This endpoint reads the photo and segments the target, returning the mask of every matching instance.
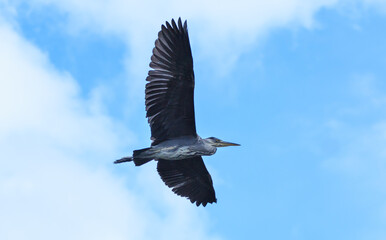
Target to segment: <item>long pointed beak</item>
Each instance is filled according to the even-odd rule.
[[[230,142],[222,141],[219,143],[218,142],[218,147],[235,146],[240,146],[240,144]]]

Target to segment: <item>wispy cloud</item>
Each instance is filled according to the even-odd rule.
[[[386,95],[380,90],[384,88],[380,83],[375,76],[367,74],[354,76],[349,89],[357,101],[354,101],[352,105],[338,111],[338,115],[334,121],[330,121],[327,125],[334,139],[338,141],[340,148],[336,155],[325,163],[329,168],[341,171],[351,177],[359,178],[365,181],[369,181],[368,184],[375,184],[380,188],[386,180],[383,173],[386,171],[386,151],[384,147],[386,143],[386,118],[385,120]]]
[[[384,12],[386,11],[386,1],[384,0],[363,0],[364,4],[366,4],[368,6],[374,7]]]
[[[371,230],[363,231],[361,239],[384,239],[386,235],[385,229],[386,225],[385,199],[386,195],[386,191],[384,187],[386,180],[385,174],[386,170],[386,152],[385,148],[386,144],[386,113],[385,109],[386,105],[386,96],[382,90],[385,86],[373,75],[366,74],[362,75],[356,75],[353,79],[349,88],[355,99],[350,106],[340,110],[334,120],[328,122],[326,132],[334,146],[335,150],[330,156],[325,159],[322,164],[324,168],[338,176],[340,180],[346,183],[351,191],[355,191],[357,195],[356,201],[361,203],[361,208],[365,209],[366,214],[370,215],[374,218],[376,223]]]
[[[183,2],[171,0],[167,1],[145,1],[141,2],[117,0],[109,1],[65,1],[35,0],[28,3],[34,6],[56,6],[58,10],[67,14],[69,22],[68,26],[71,32],[78,32],[85,29],[102,34],[114,34],[119,36],[127,42],[129,49],[127,60],[127,68],[131,75],[142,80],[144,70],[146,70],[156,34],[159,30],[160,24],[167,20],[180,17],[189,20],[189,29],[195,33],[191,35],[191,39],[196,60],[210,60],[216,68],[216,75],[229,71],[242,53],[244,53],[254,45],[259,38],[265,35],[272,29],[276,27],[304,27],[309,28],[313,26],[315,13],[322,8],[332,7],[338,0],[303,1],[299,0],[291,0],[258,1],[244,0],[236,2],[232,1],[207,1]]]

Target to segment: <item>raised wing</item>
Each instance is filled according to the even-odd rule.
[[[186,20],[183,25],[180,18],[178,20],[178,27],[174,20],[171,21],[171,25],[166,21],[166,28],[163,24],[161,30],[158,34],[158,38],[155,42],[155,46],[153,50],[150,66],[154,70],[150,70],[148,74],[146,88],[146,108],[148,120],[151,128],[151,134],[153,142],[152,145],[155,145],[162,141],[182,136],[197,136],[196,132],[194,108],[194,81],[193,62],[188,35],[187,24]]]
[[[182,160],[171,161],[169,160],[158,160],[157,169],[161,177],[161,178],[168,187],[172,188],[172,191],[178,195],[189,198],[192,203],[196,202],[197,207],[201,204],[205,207],[209,203],[217,202],[214,189],[212,179],[204,164],[201,156]]]

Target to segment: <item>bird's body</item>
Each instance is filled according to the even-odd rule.
[[[184,136],[170,140],[163,141],[157,145],[151,147],[140,153],[141,154],[136,157],[141,158],[163,159],[168,160],[181,160],[198,156],[206,156],[213,155],[216,151],[218,149],[210,144],[207,144],[206,139],[202,139],[199,137]]]
[[[178,26],[172,18],[171,25],[166,21],[166,28],[163,24],[154,47],[150,65],[151,69],[148,74],[145,93],[146,115],[151,128],[152,142],[151,147],[134,151],[132,156],[119,159],[115,163],[129,162],[133,161],[137,167],[153,160],[158,161],[157,170],[165,184],[177,194],[188,198],[198,206],[216,202],[212,179],[204,164],[201,156],[213,155],[218,147],[231,146],[238,146],[238,144],[223,141],[213,137],[203,139],[197,135],[196,131],[194,111],[194,80],[193,61],[191,53],[186,20],[183,25],[179,17]]]

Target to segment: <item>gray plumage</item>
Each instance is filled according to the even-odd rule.
[[[151,69],[148,74],[145,94],[146,116],[150,125],[152,142],[151,147],[134,151],[132,157],[125,157],[115,161],[115,163],[129,162],[133,161],[136,166],[142,165],[152,160],[157,160],[157,170],[165,184],[173,190],[178,195],[189,198],[191,202],[198,206],[217,201],[211,177],[205,166],[201,156],[213,155],[218,147],[233,146],[240,146],[237,144],[223,141],[213,137],[203,139],[197,135],[196,131],[194,111],[194,76],[193,65],[186,20],[183,25],[180,17],[177,24],[172,18],[171,25],[166,21],[166,26],[162,25],[154,47],[150,65]]]

